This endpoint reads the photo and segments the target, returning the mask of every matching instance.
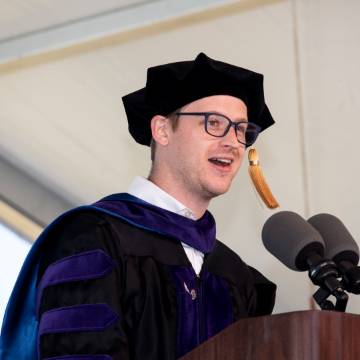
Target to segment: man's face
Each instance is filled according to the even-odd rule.
[[[180,116],[176,130],[170,132],[166,153],[167,164],[171,171],[178,191],[184,191],[188,194],[208,200],[227,191],[241,164],[245,151],[245,146],[238,142],[233,126],[224,137],[214,137],[205,132],[204,125],[204,116],[187,116]],[[237,98],[225,95],[217,95],[200,99],[184,106],[180,112],[215,112],[226,116],[235,122],[247,120],[247,108],[244,102]],[[223,160],[222,164],[214,159]],[[231,161],[228,165],[223,163]]]

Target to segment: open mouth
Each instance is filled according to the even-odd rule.
[[[232,164],[233,160],[229,159],[221,158],[217,158],[213,157],[215,158],[210,158],[209,161],[215,165],[225,168],[229,167]]]

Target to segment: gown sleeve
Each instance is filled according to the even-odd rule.
[[[251,316],[259,316],[268,315],[272,313],[275,304],[276,290],[276,285],[269,280],[256,269],[250,266],[248,266],[252,277],[254,290],[256,298],[256,303],[255,301],[256,306],[252,307]]]
[[[129,359],[129,348],[121,301],[123,287],[124,257],[114,235],[110,224],[99,215],[90,213],[74,215],[57,229],[51,233],[39,265],[39,281],[37,287],[37,313],[39,321],[38,342],[38,349],[39,359],[65,360],[124,360]]]

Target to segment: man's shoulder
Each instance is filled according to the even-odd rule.
[[[96,230],[106,228],[108,229],[107,234],[113,233],[113,235],[118,235],[125,231],[132,231],[132,229],[137,229],[140,231],[139,227],[135,226],[124,218],[122,218],[100,208],[93,206],[79,206],[81,207],[74,208],[62,214],[51,223],[45,230],[42,235],[55,234],[60,235],[64,234],[67,236],[75,236],[87,233],[94,233]]]
[[[105,247],[112,255],[117,256],[121,254],[128,256],[150,257],[162,263],[172,265],[183,265],[187,263],[180,243],[161,234],[143,228],[125,219],[93,207],[81,207],[72,210],[58,218],[50,227],[47,236],[52,238],[52,244],[54,240],[62,247],[69,247],[75,252],[77,247],[84,248],[88,246],[94,247],[96,246]]]

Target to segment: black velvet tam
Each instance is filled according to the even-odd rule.
[[[138,143],[149,146],[151,141],[151,133],[150,122],[153,116],[158,115],[166,116],[185,105],[199,99],[214,95],[229,95],[239,98],[247,105],[248,113],[248,120],[260,126],[262,131],[275,123],[265,103],[263,87],[263,75],[243,68],[212,59],[203,53],[199,53],[195,60],[170,63],[149,68],[147,72],[147,82],[145,87],[127,95],[122,98],[128,120],[130,134]]]

